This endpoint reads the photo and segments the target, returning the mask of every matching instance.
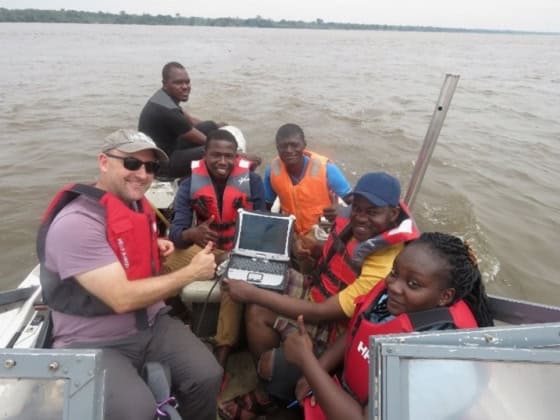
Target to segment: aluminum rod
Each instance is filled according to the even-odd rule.
[[[430,161],[431,157],[442,127],[454,93],[459,80],[459,75],[446,74],[444,82],[438,99],[421,149],[415,164],[409,185],[404,200],[409,207],[412,207]]]

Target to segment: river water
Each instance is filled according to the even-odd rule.
[[[560,37],[552,36],[299,30],[58,24],[1,24],[0,29],[0,134],[2,149],[0,156],[0,290],[16,286],[36,263],[34,240],[40,217],[52,195],[66,182],[93,180],[97,171],[95,158],[104,136],[120,127],[136,127],[138,115],[147,98],[160,86],[160,68],[168,61],[181,61],[188,69],[194,86],[187,107],[195,116],[218,119],[241,127],[252,150],[271,160],[275,130],[285,122],[294,122],[304,127],[310,149],[326,154],[342,167],[352,184],[365,171],[384,170],[396,175],[406,189],[446,72],[462,76],[413,211],[422,230],[438,230],[459,235],[469,240],[476,251],[491,293],[560,305],[559,253],[556,244],[560,230],[560,122]]]

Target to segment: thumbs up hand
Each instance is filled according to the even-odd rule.
[[[307,332],[302,315],[299,315],[297,319],[297,330],[287,336],[283,344],[284,353],[287,361],[299,367],[303,366],[309,357],[315,357],[313,353],[313,343]]]
[[[208,242],[206,246],[194,256],[190,264],[185,268],[192,270],[194,280],[207,280],[213,278],[215,272],[216,266],[215,261],[215,257],[212,252],[213,246],[213,242]]]
[[[186,238],[195,244],[203,248],[210,242],[216,243],[219,237],[218,233],[211,229],[211,225],[214,221],[216,217],[212,216],[211,217],[197,226],[184,231]]]

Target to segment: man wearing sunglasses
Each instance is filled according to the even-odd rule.
[[[181,322],[170,317],[163,300],[174,295],[190,282],[212,277],[216,266],[211,242],[193,258],[189,265],[167,274],[159,275],[160,258],[168,256],[174,249],[172,242],[157,237],[154,213],[144,194],[151,184],[160,161],[167,161],[167,155],[145,134],[132,130],[118,130],[108,136],[98,157],[99,175],[95,185],[75,184],[64,188],[55,198],[44,216],[37,239],[37,250],[41,265],[41,283],[45,301],[52,310],[53,329],[52,336],[54,348],[102,348],[106,370],[105,393],[105,419],[154,419],[158,402],[139,374],[144,363],[153,361],[162,362],[170,368],[175,396],[179,403],[179,411],[184,419],[196,412],[197,419],[216,419],[216,401],[223,370],[202,342]]]

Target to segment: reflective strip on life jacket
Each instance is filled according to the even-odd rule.
[[[379,250],[396,244],[408,242],[420,237],[420,233],[412,216],[405,202],[401,200],[399,203],[400,213],[398,218],[396,227],[358,244],[354,249],[352,257],[355,263],[361,266],[367,256]]]

